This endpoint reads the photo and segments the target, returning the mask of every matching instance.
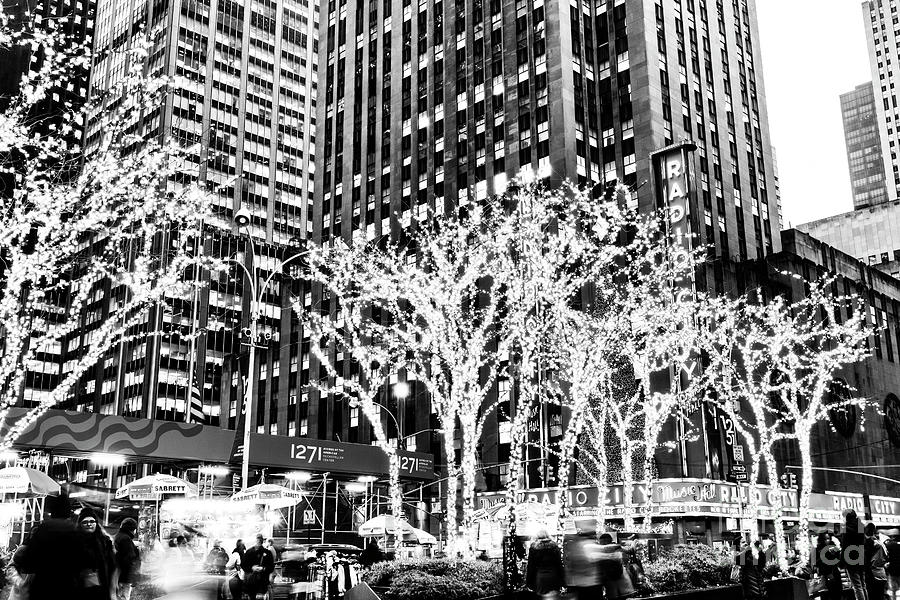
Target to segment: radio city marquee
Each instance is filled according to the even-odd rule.
[[[739,486],[732,483],[711,481],[699,479],[666,479],[652,483],[652,500],[655,516],[746,516],[752,500],[760,507],[760,516],[773,519],[780,509],[782,516],[795,516],[798,511],[798,494],[796,489],[783,489],[764,486]],[[596,486],[574,486],[568,490],[568,505],[575,514],[586,515],[597,514],[599,492]],[[613,517],[624,514],[623,485],[608,486],[605,504],[605,515]],[[553,488],[549,489],[523,491],[519,496],[519,502],[536,502],[549,505],[557,503],[559,490]],[[635,484],[632,498],[632,511],[640,511],[647,500],[647,488],[645,484]],[[479,494],[479,508],[488,509],[505,501],[505,494],[501,493]]]

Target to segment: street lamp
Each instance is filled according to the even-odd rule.
[[[250,338],[249,349],[247,383],[245,387],[244,410],[243,454],[241,475],[242,481],[242,489],[247,489],[249,482],[250,438],[253,425],[253,393],[255,386],[255,358],[256,342],[258,334],[258,324],[263,297],[278,270],[274,270],[260,283],[259,278],[255,245],[252,236],[247,228],[251,222],[251,213],[243,206],[234,216],[234,222],[239,230],[243,229],[251,251],[250,257],[252,271],[239,261],[233,260],[242,270],[251,288],[250,320],[247,332]],[[280,271],[291,262],[308,255],[311,251],[307,250],[289,257],[281,262]]]
[[[113,484],[113,472],[114,468],[125,464],[126,460],[124,456],[115,454],[98,452],[94,453],[90,456],[90,461],[98,465],[107,467],[107,485],[109,489],[106,500],[105,507],[105,523],[108,527],[109,522],[111,502],[111,498],[115,491]]]

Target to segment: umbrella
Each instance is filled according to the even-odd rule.
[[[358,530],[359,537],[383,537],[389,535],[395,535],[398,529],[405,535],[414,530],[409,524],[401,520],[398,524],[392,515],[385,514],[378,516],[367,521],[360,526]]]
[[[429,533],[421,529],[409,527],[411,528],[403,533],[403,541],[409,541],[417,543],[420,545],[437,545],[437,539]]]
[[[293,506],[300,502],[304,494],[300,491],[273,484],[259,484],[235,493],[231,498],[232,501],[239,502],[247,502],[264,505],[271,509],[278,509]]]
[[[26,496],[35,496],[58,495],[60,491],[60,485],[43,472],[31,468],[17,466],[0,469],[0,493],[13,493]]]
[[[170,475],[157,473],[133,481],[119,488],[116,492],[116,499],[128,498],[133,501],[138,500],[148,500],[159,501],[164,495],[198,496],[197,487],[182,479]]]

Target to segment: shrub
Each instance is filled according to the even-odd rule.
[[[383,596],[384,600],[472,600],[502,593],[502,575],[500,566],[493,563],[478,561],[452,561],[444,559],[423,559],[421,560],[403,560],[377,563],[362,573],[362,579],[372,587],[388,588]]]
[[[729,581],[732,559],[727,551],[716,550],[701,544],[696,545],[678,545],[671,548],[662,548],[656,560],[644,563],[647,587],[654,593],[659,594],[727,585]]]

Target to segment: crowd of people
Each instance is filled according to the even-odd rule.
[[[73,521],[67,497],[49,497],[45,505],[46,518],[33,529],[26,542],[18,548],[13,556],[13,565],[17,573],[10,599],[57,600],[61,598],[71,598],[77,600],[130,600],[132,591],[140,572],[141,557],[134,540],[137,524],[134,519],[124,518],[113,540],[103,532],[98,513],[89,507],[84,507]]]
[[[526,571],[526,586],[544,600],[557,600],[564,586],[570,597],[578,600],[603,598],[615,600],[633,597],[643,585],[643,567],[632,545],[615,542],[610,534],[603,534],[598,537],[591,531],[585,531],[567,545],[564,561],[562,551],[545,530],[540,530],[529,548]]]

